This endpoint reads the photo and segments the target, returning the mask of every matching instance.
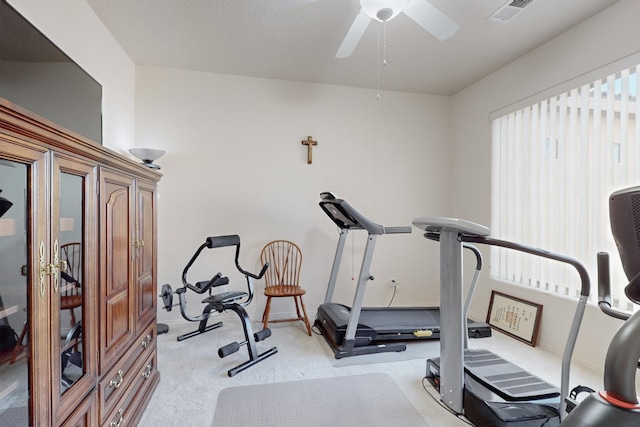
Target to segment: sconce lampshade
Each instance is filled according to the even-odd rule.
[[[10,209],[13,204],[13,203],[3,197],[0,197],[0,217],[1,217]],[[1,194],[2,190],[0,190]]]
[[[154,169],[160,169],[160,166],[154,164],[153,162],[161,157],[165,154],[165,150],[145,148],[133,148],[128,150],[132,155],[141,160],[145,166]]]

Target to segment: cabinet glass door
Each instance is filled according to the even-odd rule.
[[[60,388],[62,395],[77,381],[84,375],[84,357],[86,353],[83,341],[83,285],[85,284],[83,250],[83,177],[62,172],[60,176],[59,219],[59,238],[54,240],[53,255],[57,255],[60,272],[58,277],[53,279],[59,283],[54,284],[54,291],[57,286],[57,298],[59,302],[61,383]]]
[[[0,159],[0,378],[0,418],[5,424],[18,427],[29,425],[29,383],[29,370],[30,338],[28,332],[29,324],[27,320],[29,315],[28,292],[28,208],[27,198],[28,170],[27,165],[6,160]]]
[[[50,249],[53,268],[51,272],[52,288],[51,322],[52,346],[52,391],[57,394],[52,400],[56,419],[64,419],[91,387],[95,386],[95,339],[91,331],[95,324],[95,308],[92,303],[96,283],[94,278],[95,266],[95,213],[94,209],[95,189],[94,166],[79,160],[56,153],[53,158]]]

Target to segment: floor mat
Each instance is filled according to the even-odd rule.
[[[251,426],[272,427],[315,426],[358,427],[365,426],[408,427],[429,426],[389,375],[382,373],[368,374],[296,381],[236,387],[224,389],[220,394],[217,403],[213,423],[215,427]]]

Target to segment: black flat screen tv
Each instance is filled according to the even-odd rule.
[[[97,143],[102,145],[102,86],[19,13],[4,0],[0,0],[0,97]]]

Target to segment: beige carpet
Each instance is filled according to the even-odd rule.
[[[1,413],[0,414],[0,427],[9,427],[24,426],[28,425],[29,421],[28,407],[16,407],[14,408],[10,408]]]
[[[359,427],[363,426],[416,427],[429,425],[413,406],[389,375],[383,373],[366,374],[236,387],[224,389],[219,395],[214,416],[213,426],[231,427],[236,426],[287,427],[312,426]]]
[[[309,337],[301,323],[281,323],[272,325],[272,337],[257,344],[260,352],[277,345],[278,353],[232,378],[227,377],[228,369],[246,360],[248,356],[246,347],[224,359],[218,357],[217,350],[220,346],[244,339],[240,322],[237,316],[224,317],[224,327],[181,342],[176,341],[176,336],[194,330],[194,323],[180,319],[170,325],[170,333],[158,336],[158,366],[162,379],[137,427],[175,426],[186,427],[212,427],[218,398],[224,394],[226,389],[292,382],[382,373],[389,376],[424,420],[434,427],[467,427],[469,426],[442,408],[437,400],[432,398],[437,392],[429,386],[425,391],[422,380],[426,372],[426,357],[401,361],[359,364],[337,367],[331,363],[336,360],[322,349],[323,338]],[[486,348],[516,363],[554,384],[558,382],[560,362],[557,356],[539,347],[531,347],[498,332],[492,337],[470,341],[471,348]],[[602,377],[574,366],[571,385],[582,384],[597,389],[602,389]],[[253,410],[253,401],[243,401],[237,414]],[[307,396],[302,404],[305,408],[316,405],[315,401]],[[242,427],[262,427],[262,422],[246,424]],[[385,390],[371,390],[379,396],[384,396]],[[254,331],[261,325],[256,322]]]

